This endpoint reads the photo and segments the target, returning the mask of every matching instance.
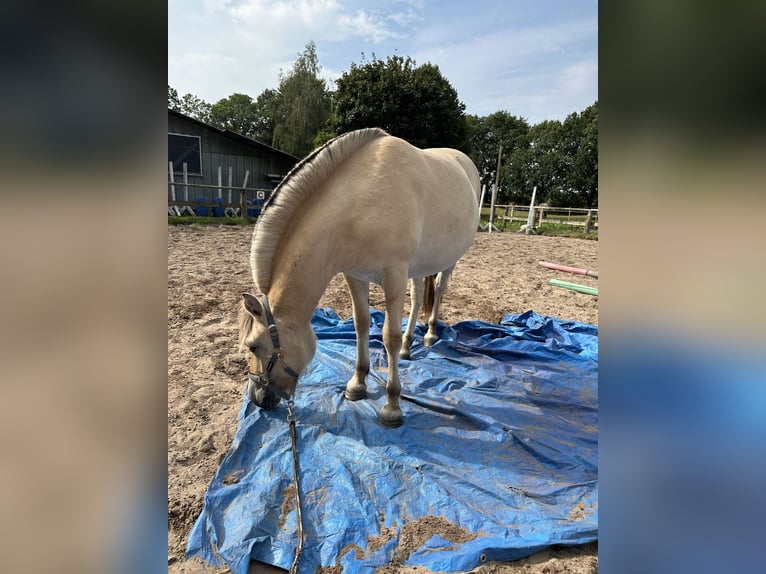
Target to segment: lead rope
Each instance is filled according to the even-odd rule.
[[[293,412],[294,401],[290,399],[287,404],[287,420],[289,424],[292,448],[293,468],[293,474],[298,525],[298,540],[294,558],[292,565],[290,569],[290,574],[297,574],[303,543],[303,528],[298,471],[298,464],[296,440],[296,418]]]

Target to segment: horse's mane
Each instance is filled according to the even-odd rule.
[[[263,209],[256,223],[252,240],[250,261],[254,282],[260,292],[267,293],[271,285],[272,261],[282,235],[292,216],[304,201],[331,173],[338,166],[357,150],[372,140],[388,135],[384,130],[377,128],[368,128],[347,133],[333,139],[315,150],[296,165],[285,177],[273,192]]]

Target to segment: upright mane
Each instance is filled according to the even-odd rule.
[[[282,235],[292,216],[308,196],[324,182],[333,170],[357,150],[372,140],[388,135],[384,130],[377,128],[368,128],[347,133],[333,139],[315,150],[297,164],[285,177],[271,195],[258,219],[254,229],[250,260],[254,282],[260,292],[267,293],[271,285],[272,261]]]

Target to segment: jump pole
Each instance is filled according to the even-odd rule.
[[[598,272],[588,270],[544,261],[539,261],[539,265],[547,268],[571,273],[576,274],[598,278]]]
[[[555,279],[550,279],[549,282],[550,285],[564,288],[572,290],[578,292],[595,296],[598,296],[598,289],[596,288],[568,282]]]

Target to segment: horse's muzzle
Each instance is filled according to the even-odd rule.
[[[281,399],[280,392],[275,388],[275,384],[270,379],[263,375],[257,375],[253,373],[248,373],[248,382],[247,393],[249,400],[264,410],[270,410],[276,407],[279,403]]]

